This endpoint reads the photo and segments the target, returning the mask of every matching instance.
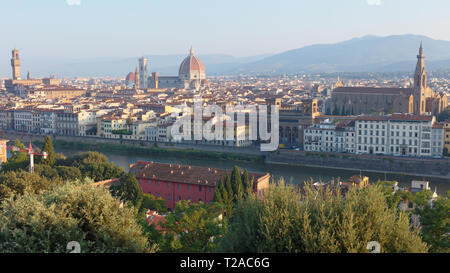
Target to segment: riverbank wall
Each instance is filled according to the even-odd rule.
[[[101,144],[124,145],[145,148],[157,147],[160,149],[169,151],[174,155],[178,149],[185,156],[190,157],[185,151],[201,151],[213,153],[221,153],[224,160],[239,160],[239,156],[229,157],[223,156],[226,154],[243,155],[242,159],[247,161],[252,160],[263,161],[267,164],[278,164],[296,166],[318,167],[322,168],[358,171],[367,171],[379,173],[387,173],[406,174],[421,177],[433,177],[450,180],[450,159],[446,158],[438,159],[383,156],[327,153],[321,153],[287,150],[281,150],[273,152],[260,152],[258,146],[244,148],[224,146],[171,143],[156,143],[143,141],[112,139],[107,139],[92,137],[60,136],[52,137],[54,141],[63,141],[67,142],[88,144],[93,147],[97,146],[101,147]],[[26,134],[11,132],[0,131],[0,138],[8,139],[12,141],[16,139],[26,142],[30,141],[35,142],[44,140],[44,136],[40,135]],[[196,154],[194,156],[198,157],[200,155]],[[218,159],[221,155],[216,155]]]
[[[385,156],[360,155],[328,153],[315,153],[300,151],[281,150],[283,151],[271,153],[266,155],[265,162],[269,164],[278,164],[293,165],[313,167],[319,167],[358,171],[367,171],[379,173],[387,173],[404,174],[422,177],[433,177],[450,180],[450,159],[413,158]]]

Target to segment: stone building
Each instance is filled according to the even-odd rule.
[[[367,87],[352,87],[344,86],[339,79],[336,85],[331,98],[327,103],[325,108],[326,114],[343,115],[354,115],[378,113],[390,114],[391,113],[404,113],[420,115],[427,114],[431,114],[436,116],[446,108],[448,104],[448,100],[447,95],[434,92],[427,84],[427,74],[425,66],[423,47],[421,43],[419,52],[417,64],[414,76],[414,86],[411,88],[389,88]]]
[[[171,88],[190,89],[197,90],[204,86],[208,84],[206,77],[205,67],[199,58],[195,56],[193,48],[191,48],[189,55],[183,60],[179,68],[178,76],[160,76],[154,72],[148,79],[148,88],[158,89]]]
[[[36,79],[31,79],[29,72],[26,79],[22,79],[20,70],[21,66],[21,61],[18,49],[13,49],[12,52],[11,62],[12,74],[12,78],[4,81],[5,87],[8,92],[18,92],[18,90],[24,91],[30,87],[36,85],[57,85],[61,82],[57,79],[50,78]]]
[[[309,99],[303,100],[301,106],[290,106],[282,105],[282,102],[280,98],[270,98],[265,100],[269,108],[272,105],[279,105],[279,138],[280,144],[295,146],[299,146],[303,145],[303,130],[314,123],[315,118],[320,115],[318,108],[318,103],[319,103],[317,99]]]

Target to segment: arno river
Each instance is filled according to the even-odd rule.
[[[101,151],[112,162],[128,171],[129,165],[139,161],[150,161],[186,165],[212,167],[210,168],[231,169],[236,165],[251,172],[265,172],[269,173],[277,180],[282,176],[286,182],[290,182],[297,184],[312,180],[316,181],[328,182],[334,179],[346,180],[353,175],[358,174],[360,172],[342,170],[292,166],[276,165],[260,163],[237,163],[225,161],[216,161],[180,158],[158,157],[151,155],[147,156],[143,155],[133,155],[107,152]],[[376,182],[380,179],[394,180],[399,182],[400,186],[405,187],[410,186],[412,180],[425,180],[430,181],[432,189],[437,188],[439,194],[443,194],[450,189],[450,179],[444,179],[406,176],[400,175],[362,172],[363,175],[370,177],[370,182]],[[62,153],[67,156],[71,156],[79,152],[84,152],[79,150],[65,149],[55,149],[57,153]]]

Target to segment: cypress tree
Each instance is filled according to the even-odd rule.
[[[226,192],[228,197],[226,201],[227,202],[233,202],[234,200],[234,193],[230,176],[227,174],[225,178],[225,188],[224,192]]]
[[[55,153],[52,141],[49,135],[45,139],[44,146],[43,144],[42,152],[44,152],[44,150],[47,154],[47,158],[46,159],[42,158],[40,161],[41,164],[52,166],[54,165],[56,160],[55,157]]]
[[[237,200],[242,198],[244,194],[244,190],[242,182],[241,174],[239,168],[236,166],[235,166],[232,172],[231,180],[233,188],[234,194],[235,199]]]
[[[252,192],[252,186],[250,181],[249,178],[247,170],[244,170],[244,173],[242,175],[242,183],[244,187],[244,191],[247,196],[248,194],[248,193]]]
[[[217,203],[223,204],[223,192],[224,186],[223,188],[223,183],[220,179],[218,182],[218,185],[215,191],[214,196],[214,202],[219,202]]]

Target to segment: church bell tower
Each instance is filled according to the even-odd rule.
[[[11,67],[12,65],[12,79],[15,80],[19,80],[21,79],[20,74],[20,67],[21,63],[19,55],[19,51],[16,49],[12,50]]]
[[[425,67],[425,63],[424,58],[425,60],[422,43],[421,43],[419,51],[419,55],[417,55],[417,59],[418,59],[415,72],[414,79],[414,114],[424,114],[426,111],[426,98],[425,93],[427,89],[427,76]]]

